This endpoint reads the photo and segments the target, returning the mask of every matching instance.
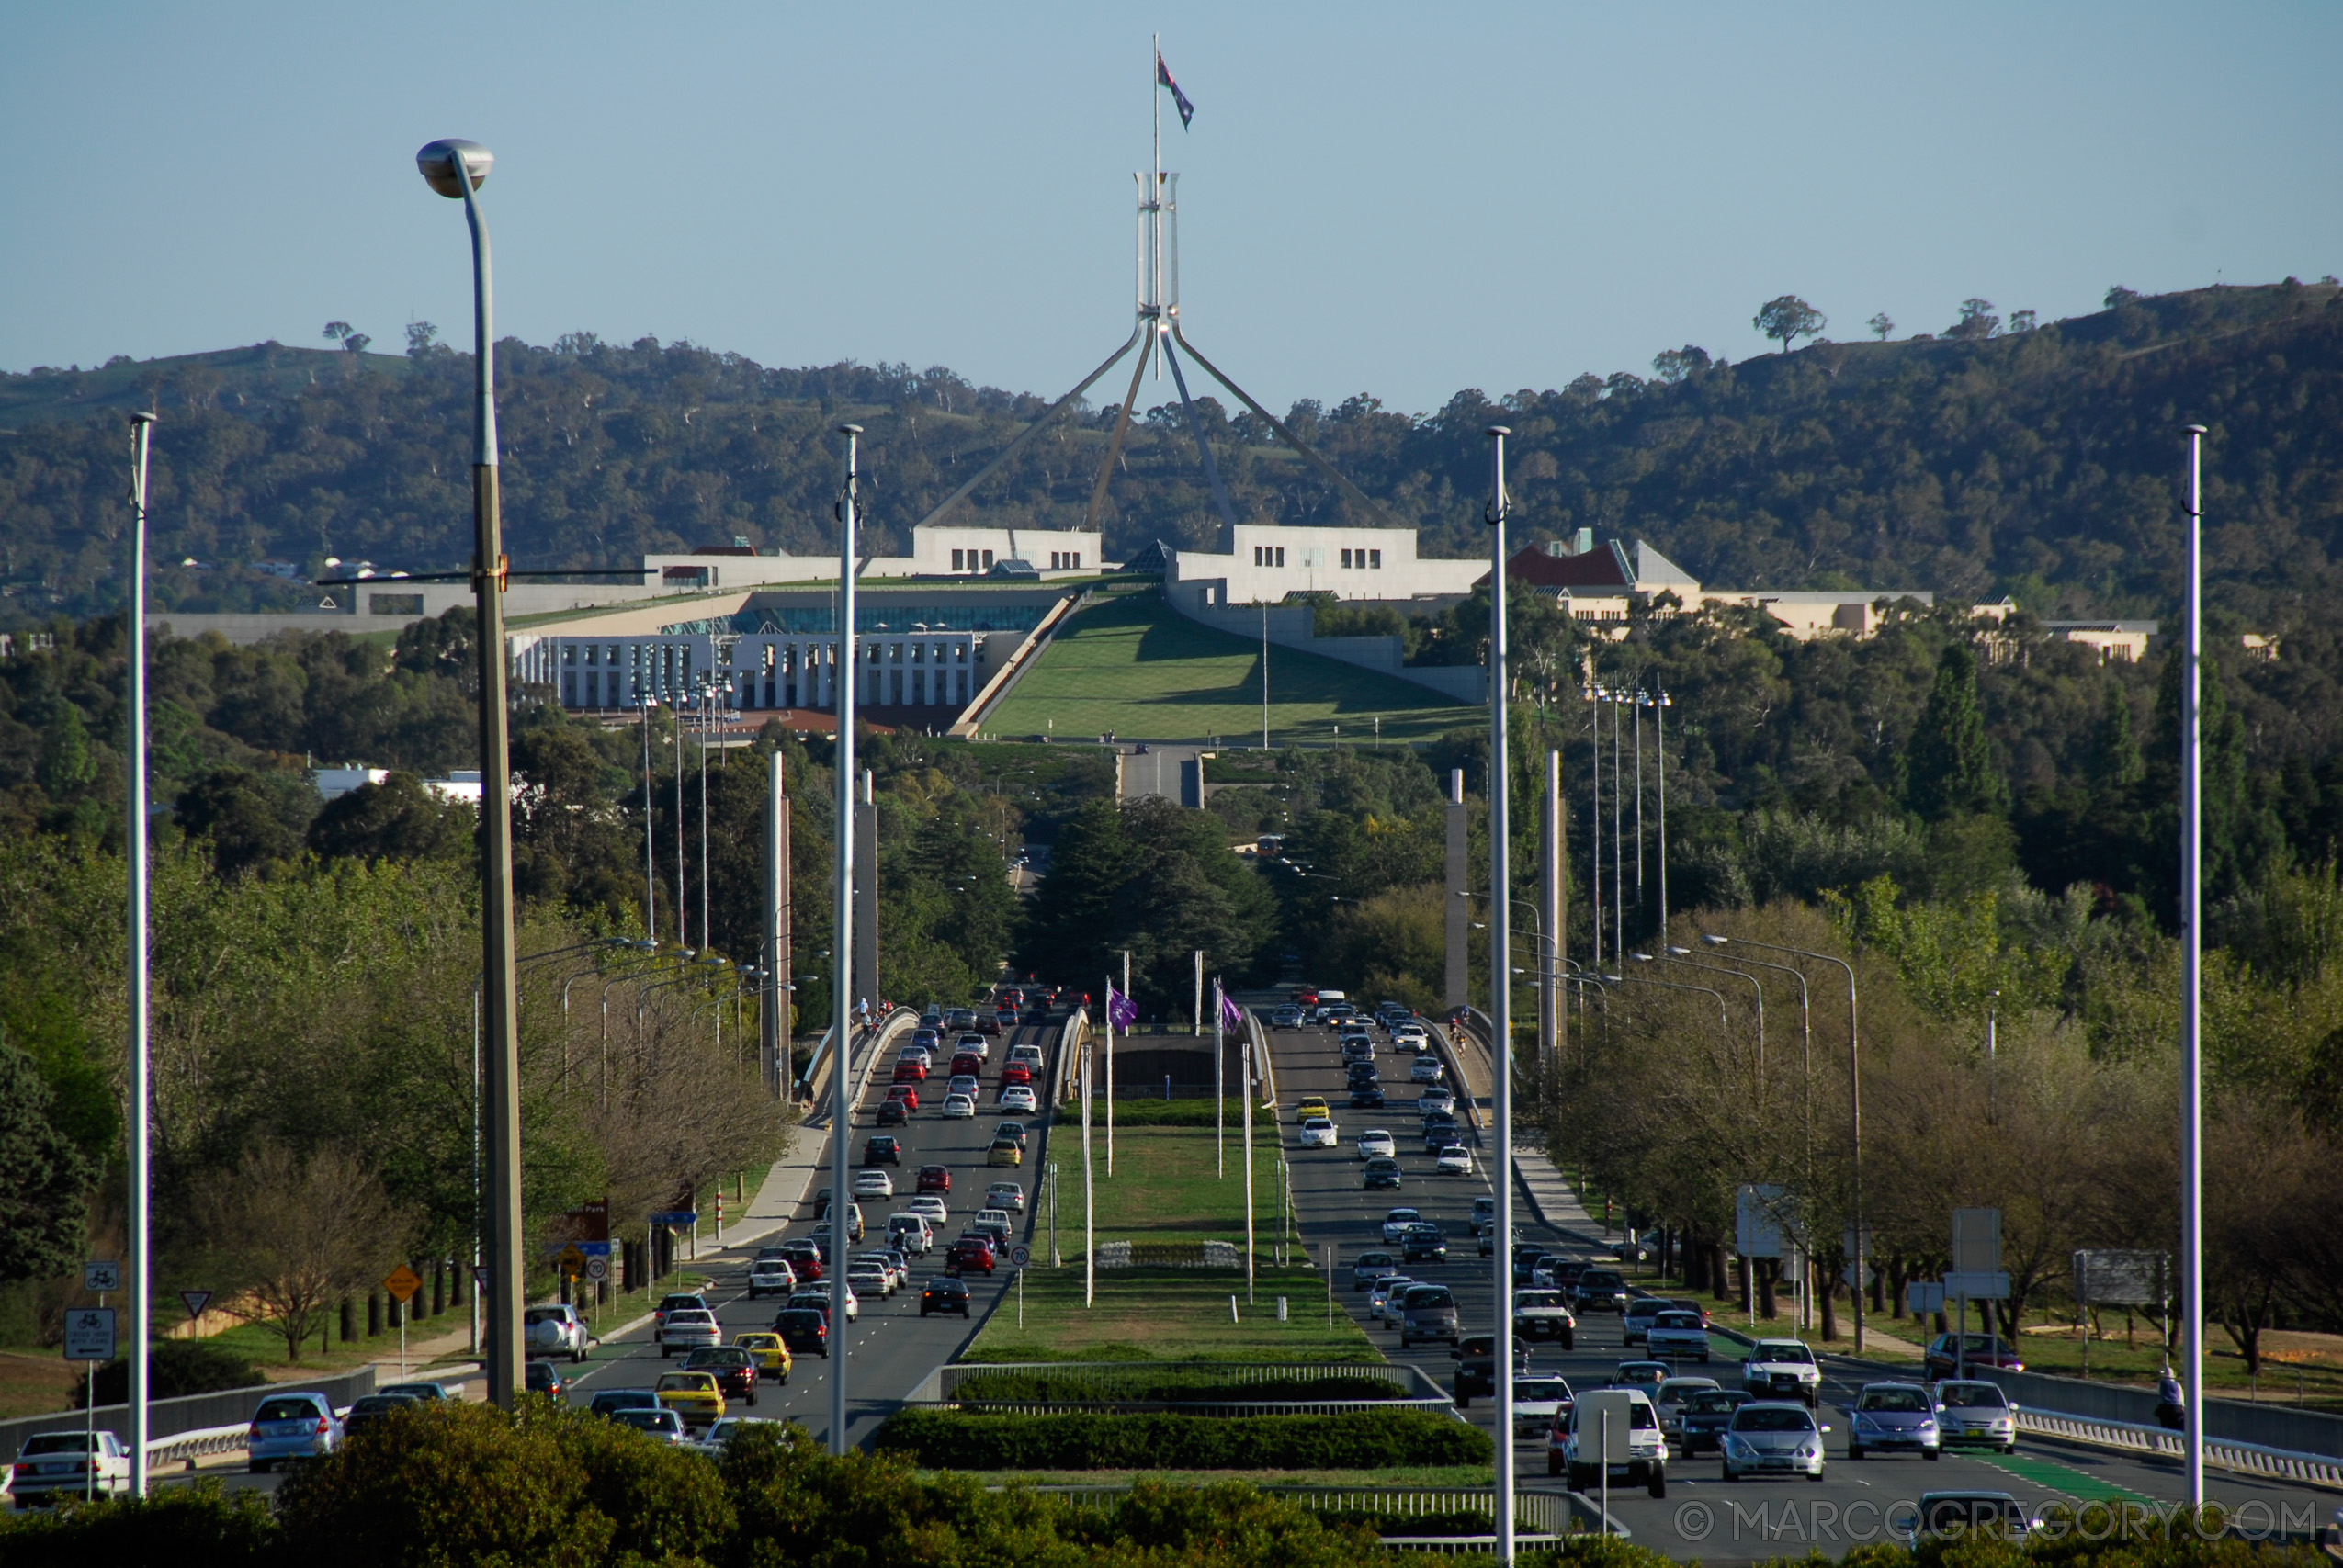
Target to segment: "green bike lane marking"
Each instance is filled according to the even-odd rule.
[[[2152,1504],[2156,1501],[2133,1490],[2119,1486],[2066,1464],[2031,1455],[1978,1453],[1966,1455],[2031,1483],[2070,1496],[2082,1503],[2108,1501],[2134,1501]]]

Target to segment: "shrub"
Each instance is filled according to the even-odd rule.
[[[243,1568],[265,1562],[277,1534],[266,1496],[253,1492],[225,1493],[215,1480],[206,1480],[193,1486],[166,1488],[141,1500],[119,1499],[86,1506],[72,1503],[29,1512],[0,1511],[0,1560],[16,1568]]]
[[[1408,1397],[1407,1391],[1390,1379],[1364,1376],[1297,1377],[1239,1383],[1203,1371],[1140,1371],[1110,1379],[1089,1379],[1043,1373],[990,1373],[972,1376],[956,1386],[954,1397],[968,1402],[1137,1403],[1285,1403],[1307,1401],[1390,1401]]]
[[[1110,1415],[999,1415],[908,1409],[890,1417],[876,1439],[880,1451],[902,1453],[924,1468],[976,1470],[1103,1469],[1177,1470],[1372,1469],[1405,1466],[1480,1465],[1494,1461],[1489,1435],[1443,1415],[1409,1410],[1325,1416],[1277,1416],[1212,1419],[1172,1414]]]

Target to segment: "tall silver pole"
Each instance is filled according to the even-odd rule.
[[[651,709],[653,705],[643,672],[638,670],[635,676],[637,704],[640,719],[645,798],[644,826],[645,839],[646,897],[644,911],[646,938],[655,945],[657,942],[654,803],[654,784],[649,728]]]
[[[1540,1030],[1538,1048],[1541,1066],[1549,1066],[1556,1060],[1561,1029],[1558,972],[1561,962],[1561,897],[1563,835],[1560,805],[1560,752],[1549,749],[1544,788],[1542,792],[1544,855],[1541,919],[1545,950],[1540,953]]]
[[[697,742],[702,849],[700,873],[702,897],[702,947],[712,950],[709,886],[709,834],[707,810],[707,753],[714,695],[712,689],[704,686],[701,691]]]
[[[1662,686],[1656,691],[1655,712],[1656,734],[1655,761],[1658,787],[1658,850],[1656,865],[1658,883],[1660,944],[1665,947],[1669,941],[1669,910],[1667,883],[1667,857],[1664,725],[1664,715],[1670,700]]]
[[[1103,1010],[1104,1021],[1104,1043],[1105,1082],[1105,1164],[1106,1175],[1111,1179],[1114,1168],[1113,1110],[1114,1014],[1115,990],[1111,971],[1105,977],[1105,1003]]]
[[[2201,734],[2202,625],[2202,445],[2207,427],[2193,424],[2184,427],[2189,439],[2184,649],[2181,674],[2181,1282],[2185,1368],[2185,1469],[2187,1501],[2193,1509],[2203,1506],[2203,1302],[2202,1176],[2201,947],[2202,845]]]
[[[1255,1071],[1249,1032],[1244,1043],[1240,1077],[1242,1099],[1240,1106],[1241,1128],[1240,1142],[1243,1168],[1245,1255],[1247,1280],[1247,1305],[1253,1304],[1255,1297],[1255,1231],[1254,1168],[1252,1136],[1252,1105]]]
[[[679,943],[688,944],[687,908],[687,867],[684,810],[684,739],[682,721],[686,694],[679,677],[671,708],[674,759],[673,810],[675,835],[675,890],[676,921]],[[706,931],[701,931],[699,946],[703,951],[708,947]]]
[[[1270,648],[1267,617],[1267,602],[1263,601],[1262,606],[1262,750],[1265,752],[1270,750]]]
[[[1623,958],[1629,949],[1624,938],[1625,872],[1624,843],[1624,802],[1620,729],[1618,721],[1622,694],[1615,692],[1612,694],[1613,728],[1613,905],[1614,945],[1616,953]]]
[[[845,480],[838,509],[841,532],[838,630],[840,657],[836,696],[835,811],[836,902],[833,934],[834,953],[831,1238],[830,1450],[838,1456],[847,1452],[846,1247],[851,1105],[848,1089],[854,1025],[855,838],[855,682],[858,672],[855,619],[858,438],[863,427],[850,423],[837,427],[847,438]]]
[[[1224,1070],[1226,1042],[1225,1019],[1221,998],[1224,994],[1220,981],[1216,978],[1214,986],[1215,1001],[1214,1030],[1215,1046],[1214,1073],[1216,1141],[1216,1179],[1225,1179],[1225,1099]]]
[[[1636,835],[1635,857],[1635,878],[1639,937],[1647,930],[1643,923],[1647,917],[1645,896],[1645,844],[1646,833],[1644,815],[1645,795],[1641,735],[1641,716],[1646,698],[1639,677],[1633,699],[1631,721],[1634,739],[1634,824]]]
[[[1494,1337],[1496,1559],[1509,1565],[1515,1556],[1512,1277],[1510,975],[1510,769],[1507,730],[1506,548],[1507,502],[1504,458],[1505,426],[1492,426],[1492,491],[1484,516],[1490,527],[1492,562],[1488,667],[1490,715],[1488,773],[1490,882],[1492,1111],[1495,1137],[1494,1170],[1489,1173],[1495,1199],[1492,1326]]]
[[[1095,1190],[1092,1127],[1093,1055],[1090,1039],[1084,1038],[1080,1066],[1082,1167],[1084,1186],[1084,1283],[1086,1309],[1095,1304]]]
[[[148,852],[146,682],[143,585],[150,434],[155,414],[131,415],[133,471],[130,500],[132,515],[128,628],[129,751],[127,782],[129,1053],[128,1083],[128,1223],[130,1251],[127,1299],[130,1485],[132,1496],[146,1496],[149,1382],[148,1307],[153,1287],[150,1280]]]
[[[790,953],[787,902],[785,893],[789,873],[789,826],[785,788],[785,760],[777,747],[768,759],[768,791],[766,799],[763,950],[759,964],[766,972],[761,983],[760,1040],[776,1099],[788,1066],[789,1004],[794,995],[794,966]]]
[[[1192,1035],[1200,1038],[1203,1032],[1204,957],[1203,950],[1194,950],[1193,953],[1194,968],[1194,1007],[1192,1014]]]
[[[1602,781],[1600,737],[1602,689],[1597,684],[1590,688],[1590,904],[1591,932],[1591,962],[1598,976],[1602,971],[1603,942],[1603,920],[1602,836],[1601,832]]]

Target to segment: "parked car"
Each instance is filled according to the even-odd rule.
[[[1566,1475],[1571,1491],[1584,1492],[1595,1488],[1607,1473],[1629,1485],[1643,1484],[1653,1498],[1665,1497],[1667,1446],[1653,1402],[1640,1388],[1610,1388],[1579,1393],[1567,1413],[1549,1431],[1547,1466],[1548,1475]],[[1625,1433],[1623,1445],[1617,1434]]]
[[[1813,1410],[1818,1402],[1820,1370],[1810,1348],[1799,1340],[1762,1339],[1753,1344],[1743,1365],[1743,1387],[1760,1399],[1797,1399]]]
[[[1949,1333],[1936,1337],[1927,1347],[1924,1358],[1924,1373],[1932,1382],[1966,1375],[1963,1370],[1964,1362],[1969,1371],[2003,1370],[2021,1372],[2025,1366],[2013,1347],[1998,1335],[1974,1332],[1960,1336]]]
[[[17,1508],[27,1508],[65,1497],[96,1497],[127,1495],[130,1487],[130,1458],[127,1448],[115,1433],[101,1429],[93,1433],[77,1429],[38,1433],[27,1438],[9,1472],[8,1489]]]
[[[922,1289],[920,1304],[920,1316],[924,1317],[933,1313],[956,1313],[966,1318],[972,1314],[972,1296],[967,1284],[958,1279],[946,1276],[931,1279]]]
[[[2004,1453],[2015,1452],[2015,1409],[1999,1385],[1982,1380],[1945,1380],[1935,1384],[1934,1404],[1941,1445],[1994,1448]]]
[[[247,1437],[248,1468],[254,1473],[265,1473],[287,1460],[303,1460],[328,1455],[340,1446],[344,1429],[328,1397],[320,1392],[275,1393],[261,1402],[252,1418]]]
[[[590,1337],[583,1318],[574,1306],[564,1304],[544,1304],[525,1308],[523,1325],[526,1353],[535,1356],[565,1356],[573,1362],[586,1360]]]
[[[1722,1438],[1722,1474],[1726,1482],[1737,1482],[1750,1474],[1804,1475],[1809,1481],[1821,1482],[1825,1472],[1824,1438],[1830,1430],[1829,1425],[1817,1423],[1812,1412],[1800,1403],[1758,1399],[1736,1410]]]
[[[1849,1412],[1851,1426],[1847,1458],[1858,1461],[1873,1454],[1907,1450],[1917,1452],[1930,1461],[1941,1458],[1942,1445],[1932,1391],[1919,1383],[1885,1382],[1864,1384]]]

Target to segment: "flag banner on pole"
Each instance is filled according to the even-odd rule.
[[[1219,996],[1220,1017],[1224,1028],[1231,1031],[1239,1030],[1244,1026],[1243,1010],[1223,991]]]
[[[1194,113],[1194,106],[1182,91],[1173,78],[1159,50],[1156,56],[1157,79],[1160,85],[1171,91],[1184,130],[1191,126]]]
[[[1136,1004],[1130,998],[1110,986],[1107,999],[1107,1013],[1110,1023],[1118,1030],[1128,1031],[1134,1026],[1138,1015]]]

